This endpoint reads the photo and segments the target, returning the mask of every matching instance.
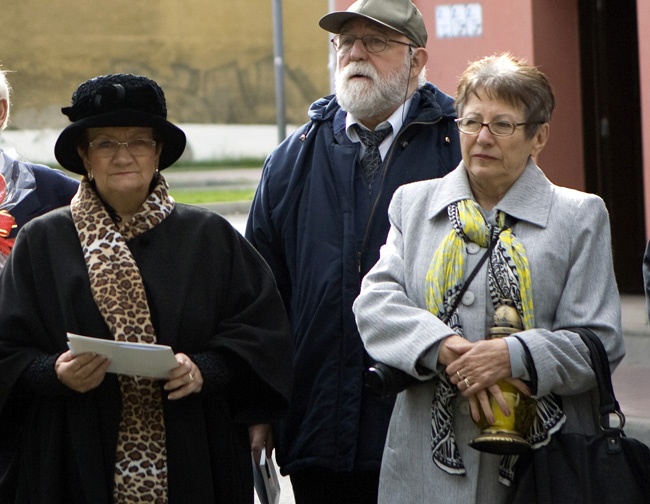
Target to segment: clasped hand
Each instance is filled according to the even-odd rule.
[[[472,418],[475,422],[479,422],[481,409],[488,423],[493,423],[495,419],[490,404],[490,397],[494,398],[504,415],[509,416],[511,411],[501,390],[498,385],[499,381],[504,380],[510,382],[522,393],[529,396],[531,392],[529,387],[520,379],[512,378],[509,353],[506,342],[500,338],[471,342],[457,335],[446,338],[441,344],[438,361],[446,367],[445,371],[450,380],[469,401]]]
[[[69,350],[59,356],[55,363],[55,371],[59,380],[69,388],[80,393],[85,393],[94,389],[101,384],[111,361],[106,356],[90,353],[84,353],[76,355]],[[175,357],[179,365],[171,371],[168,381],[164,384],[164,390],[169,392],[168,400],[176,400],[182,398],[192,393],[198,393],[202,390],[203,378],[199,369],[188,356],[182,353],[176,353]]]

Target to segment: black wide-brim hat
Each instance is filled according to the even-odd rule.
[[[166,119],[167,113],[166,103],[163,91],[156,82],[146,77],[128,74],[111,74],[93,78],[81,84],[72,95],[72,106],[62,108],[62,112],[73,122],[60,133],[55,145],[55,155],[60,165],[71,171],[83,175],[87,173],[77,149],[86,129],[97,127],[150,127],[154,129],[157,141],[163,143],[158,168],[162,170],[177,161],[183,153],[186,145],[186,137],[184,132]]]

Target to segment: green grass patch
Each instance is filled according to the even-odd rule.
[[[255,191],[246,189],[238,190],[206,190],[202,189],[198,190],[171,189],[170,193],[175,200],[180,203],[191,204],[197,204],[223,202],[244,201],[252,201]]]

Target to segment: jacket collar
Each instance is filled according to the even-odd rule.
[[[546,177],[542,171],[530,158],[525,170],[495,208],[502,211],[518,220],[526,221],[541,227],[546,227],[549,217],[554,186]],[[429,219],[433,218],[441,212],[446,211],[449,204],[465,199],[474,199],[469,183],[466,168],[462,160],[458,167],[443,178],[434,187],[427,213]]]

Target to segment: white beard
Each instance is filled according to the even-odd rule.
[[[369,62],[351,62],[341,70],[337,68],[335,79],[335,85],[337,100],[343,109],[358,119],[371,118],[391,113],[403,102],[407,95],[407,87],[409,82],[410,60],[407,59],[403,67],[381,79],[376,69]],[[363,75],[368,79],[349,79],[356,75]]]

